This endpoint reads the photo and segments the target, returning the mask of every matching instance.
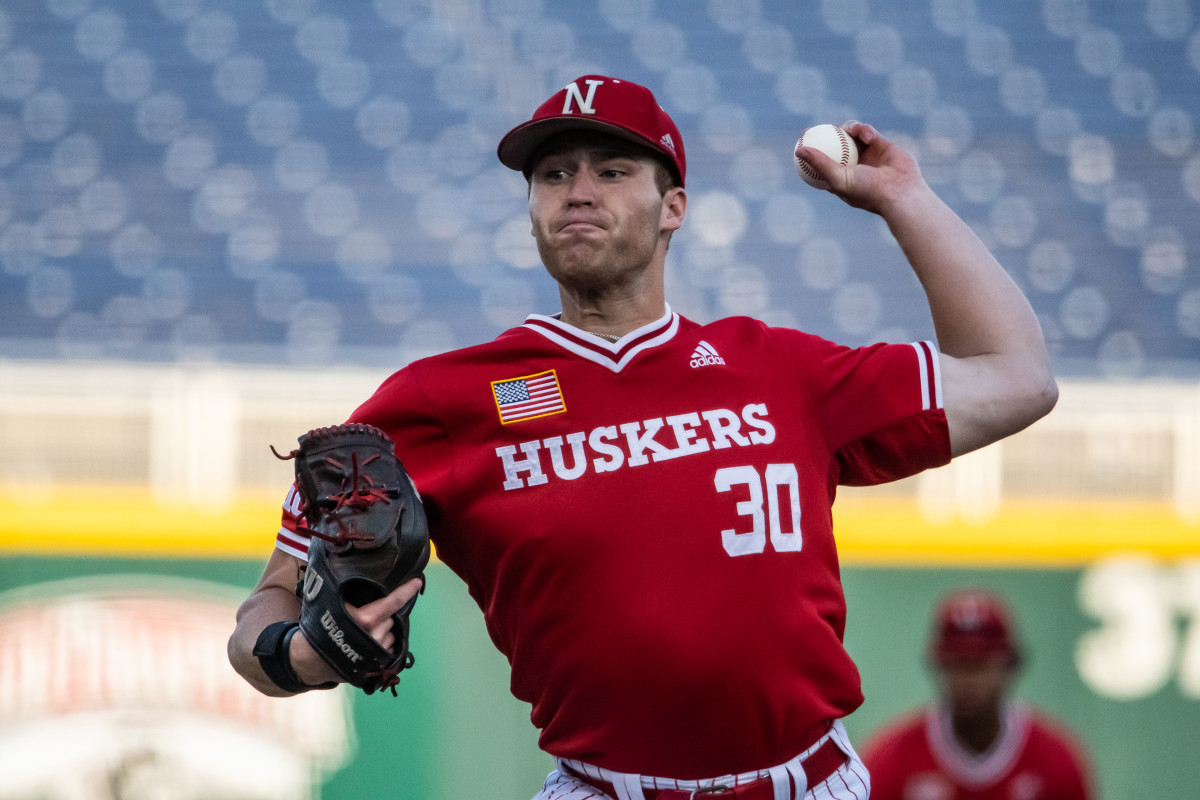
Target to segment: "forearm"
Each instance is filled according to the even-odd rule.
[[[276,550],[269,559],[260,582],[238,609],[236,627],[228,643],[228,657],[233,668],[258,691],[271,696],[289,696],[294,693],[283,689],[264,672],[259,658],[253,653],[261,633],[273,623],[298,621],[302,605],[294,590],[302,574],[303,564],[300,560]],[[310,646],[302,633],[297,632],[291,639],[286,662],[295,676],[306,686],[317,686],[337,679],[331,668]]]
[[[278,686],[265,674],[258,659],[253,653],[258,638],[264,629],[273,623],[298,619],[300,607],[297,599],[278,587],[259,589],[238,610],[236,627],[228,643],[228,652],[230,663],[239,674],[258,691],[270,696],[287,696],[291,694]]]

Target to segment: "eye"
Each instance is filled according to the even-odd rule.
[[[554,167],[548,167],[538,171],[535,176],[535,179],[542,182],[553,183],[560,182],[566,179],[567,173],[565,169]]]

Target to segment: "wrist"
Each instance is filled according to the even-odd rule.
[[[928,184],[921,180],[895,187],[879,200],[876,213],[887,221],[889,225],[903,225],[913,220],[921,220],[936,212],[936,208],[943,204],[940,199]]]
[[[291,641],[299,629],[299,623],[283,621],[270,624],[260,633],[252,654],[257,657],[264,674],[278,687],[291,694],[297,694],[316,689],[329,689],[338,686],[337,681],[314,685],[304,682],[295,671],[290,658]]]

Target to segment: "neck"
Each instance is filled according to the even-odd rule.
[[[1000,713],[965,716],[952,715],[952,724],[955,737],[964,748],[976,753],[983,753],[990,749],[999,737],[1001,726]]]
[[[656,321],[664,315],[666,304],[661,287],[655,290],[623,297],[589,295],[585,292],[574,292],[560,286],[560,295],[562,302],[562,321],[580,329],[614,341],[633,330]]]

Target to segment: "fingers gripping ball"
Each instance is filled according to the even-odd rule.
[[[808,146],[819,150],[844,167],[854,167],[858,161],[858,148],[852,137],[847,134],[840,126],[829,124],[822,124],[805,129],[795,147]],[[812,166],[794,155],[794,162],[798,173],[804,181],[815,188],[828,189],[829,185]]]
[[[344,604],[360,607],[386,595],[403,583],[422,574],[431,554],[426,516],[416,489],[394,452],[392,440],[379,429],[363,424],[347,424],[311,430],[299,438],[299,448],[287,457],[295,459],[296,484],[301,500],[301,513],[312,537],[309,549],[309,561],[300,590],[302,605],[299,627],[311,644],[343,679],[368,693],[396,686],[399,672],[413,665],[414,658],[408,649],[409,618],[416,596],[392,616],[393,647],[390,651],[378,643],[347,611]]]

